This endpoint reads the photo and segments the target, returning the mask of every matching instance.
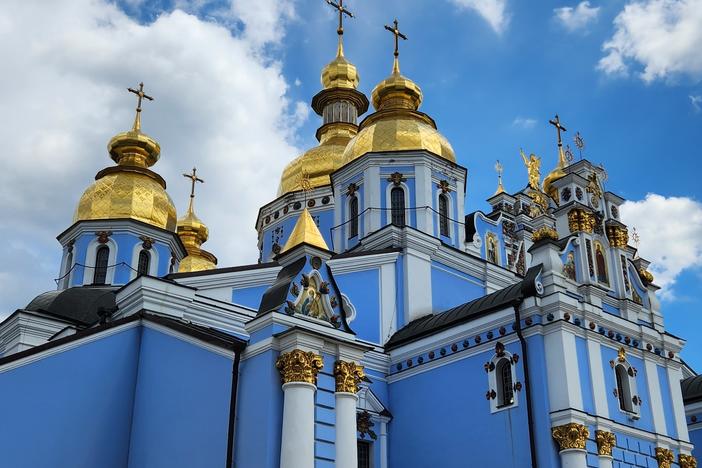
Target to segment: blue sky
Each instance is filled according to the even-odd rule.
[[[607,188],[632,201],[631,218],[641,233],[644,256],[659,256],[667,284],[663,307],[669,332],[690,339],[683,357],[702,370],[702,339],[695,339],[691,331],[701,329],[702,193],[699,137],[702,133],[702,53],[702,33],[683,33],[685,23],[702,30],[702,0],[485,1],[465,0],[346,0],[356,18],[346,21],[346,54],[361,72],[361,90],[369,95],[374,85],[391,72],[392,36],[382,28],[396,17],[409,40],[401,44],[401,69],[425,91],[422,110],[433,117],[456,151],[459,163],[468,168],[467,211],[488,208],[484,200],[496,190],[495,159],[504,163],[506,189],[514,191],[526,184],[526,172],[519,158],[519,147],[542,156],[546,170],[556,163],[555,131],[547,122],[557,112],[568,129],[567,143],[578,130],[586,140],[585,156],[608,171]],[[160,141],[165,153],[157,168],[166,178],[172,196],[182,211],[186,197],[178,174],[196,163],[208,182],[202,190],[200,213],[213,231],[208,245],[226,265],[253,261],[256,251],[253,223],[258,206],[274,198],[279,171],[296,153],[316,144],[314,133],[320,122],[307,105],[320,88],[319,71],[335,55],[335,12],[321,0],[278,1],[262,0],[144,2],[125,0],[116,4],[97,0],[89,7],[76,7],[64,26],[52,19],[63,11],[24,12],[22,2],[0,8],[0,39],[12,21],[19,27],[27,17],[26,30],[47,25],[58,43],[69,44],[48,57],[35,51],[52,48],[34,35],[31,41],[6,45],[19,51],[9,60],[32,77],[21,82],[4,76],[0,84],[40,96],[53,85],[38,78],[44,72],[68,87],[82,86],[86,95],[77,103],[47,91],[47,106],[79,117],[52,121],[32,115],[17,115],[17,121],[58,137],[48,140],[68,152],[81,149],[68,168],[55,166],[47,149],[45,166],[8,160],[12,179],[4,180],[7,210],[18,219],[17,226],[0,229],[13,247],[1,252],[7,265],[16,265],[18,250],[34,259],[30,266],[22,265],[22,280],[4,288],[1,315],[22,306],[33,294],[49,287],[58,267],[58,246],[52,237],[70,225],[73,206],[95,172],[109,163],[103,150],[107,139],[127,124],[133,104],[120,90],[143,79],[158,99],[145,110],[144,128]],[[29,176],[47,181],[31,203],[13,198],[24,191],[19,183]],[[35,145],[27,156],[41,160],[42,145]],[[251,233],[229,235],[242,221]],[[21,277],[5,267],[1,278]],[[608,66],[597,65],[609,55]],[[16,139],[8,132],[2,141]]]

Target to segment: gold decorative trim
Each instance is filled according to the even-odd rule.
[[[571,233],[582,232],[593,233],[596,222],[594,214],[583,209],[578,208],[571,210],[568,214],[569,229]]]
[[[317,385],[317,374],[323,367],[323,361],[321,356],[313,352],[307,352],[297,349],[281,355],[280,355],[276,362],[276,368],[280,371],[282,383],[301,382]]]
[[[532,232],[532,241],[535,243],[545,239],[558,240],[558,235],[557,231],[553,228],[548,226],[544,226]]]
[[[681,454],[679,454],[679,462],[680,468],[697,468],[697,462],[695,457],[691,455]]]
[[[646,285],[653,283],[654,279],[654,277],[652,273],[647,270],[641,267],[638,271],[640,277],[643,283]]]
[[[611,225],[607,227],[607,236],[611,247],[616,248],[626,248],[628,244],[629,237],[627,228],[621,226]]]
[[[360,383],[365,376],[363,370],[363,366],[359,365],[354,362],[348,362],[339,360],[335,362],[334,375],[336,383],[335,392],[358,393]]]
[[[674,462],[675,458],[672,450],[665,448],[657,447],[655,451],[655,457],[658,463],[659,468],[671,468],[673,462]]]
[[[617,354],[617,360],[622,363],[626,361],[626,350],[624,347],[620,347]]]
[[[598,455],[605,456],[612,456],[612,450],[616,443],[616,437],[613,433],[605,431],[597,430],[595,433],[596,437],[596,441],[598,449]]]
[[[552,428],[552,437],[555,439],[559,446],[559,451],[571,449],[577,449],[584,450],[589,433],[589,429],[584,425],[576,423],[570,423]]]

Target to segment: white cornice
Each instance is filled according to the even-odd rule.
[[[174,278],[175,282],[197,288],[201,291],[218,288],[242,288],[273,284],[279,271],[283,267],[276,265],[268,267],[260,268],[255,268],[232,272],[215,273],[199,276],[187,276]]]
[[[327,264],[331,267],[334,274],[342,274],[380,267],[382,265],[394,263],[397,259],[400,253],[398,252],[389,252],[374,254],[370,253],[367,255],[362,255],[344,258],[332,259],[328,260]]]

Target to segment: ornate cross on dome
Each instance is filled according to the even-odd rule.
[[[343,6],[343,0],[339,0],[337,3],[332,0],[326,0],[327,4],[328,4],[337,9],[339,17],[339,23],[337,31],[338,35],[342,36],[344,31],[343,28],[343,19],[344,15],[346,15],[353,19],[354,15],[350,11]]]
[[[408,40],[407,36],[400,32],[398,25],[399,24],[396,18],[393,23],[393,27],[386,25],[384,26],[386,30],[390,31],[394,36],[394,56],[395,58],[394,63],[393,72],[399,72],[399,64],[398,60],[399,56],[399,39]]]
[[[548,120],[550,124],[556,127],[557,130],[558,146],[562,148],[562,144],[561,131],[566,132],[567,130],[560,122],[559,116],[556,113],[555,118],[556,119]]]
[[[141,122],[140,115],[142,110],[141,105],[144,98],[148,100],[153,101],[154,98],[144,93],[144,86],[143,82],[140,82],[138,91],[132,88],[127,88],[129,92],[136,94],[138,97],[138,101],[136,111],[136,115],[133,127],[133,131],[139,131],[141,128]]]
[[[196,182],[204,183],[204,180],[196,176],[196,169],[194,166],[190,174],[185,174],[184,172],[183,176],[191,180],[191,188],[190,199],[194,198],[195,188]]]

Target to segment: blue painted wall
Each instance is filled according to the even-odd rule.
[[[380,273],[378,268],[373,268],[356,272],[334,275],[340,291],[347,295],[356,309],[356,319],[349,325],[360,339],[380,344]]]
[[[466,466],[487,467],[524,467],[530,464],[526,403],[524,395],[520,394],[518,407],[491,414],[489,401],[485,397],[485,391],[488,387],[488,377],[482,365],[493,356],[494,350],[490,350],[477,355],[389,384],[389,394],[393,416],[389,431],[389,448],[390,466],[413,468],[456,466],[456,460],[465,460]],[[523,368],[521,362],[517,366],[517,380],[523,382]],[[519,353],[518,342],[507,345],[507,351]],[[489,450],[469,450],[468,447],[489,447]],[[442,447],[433,451],[432,447]]]
[[[476,278],[435,261],[433,261],[431,269],[431,279],[432,309],[435,313],[445,311],[451,308],[468,302],[485,294],[485,288],[483,282]]]
[[[239,468],[279,468],[283,402],[283,395],[279,371],[274,367],[279,353],[271,351],[267,351],[240,362],[240,379],[238,391],[236,429],[235,457],[234,467]]]
[[[129,468],[221,467],[225,465],[228,440],[228,427],[231,392],[233,358],[228,358],[149,328],[143,328],[139,368],[134,404],[134,411],[129,459]]]
[[[0,425],[0,454],[2,466],[16,468],[62,467],[81,468],[123,468],[127,466],[134,389],[136,384],[140,334],[139,328],[133,328],[5,372],[0,372],[0,411],[4,420]]]
[[[690,441],[694,446],[692,453],[693,456],[699,460],[702,456],[702,427],[694,430],[689,430],[689,435]]]
[[[256,286],[236,289],[232,290],[232,303],[258,310],[263,295],[270,285],[264,285],[260,286]]]
[[[580,378],[581,391],[583,403],[583,410],[591,414],[596,414],[594,406],[592,387],[592,378],[589,363],[589,356],[587,346],[587,340],[576,336],[575,338],[577,359]]]

